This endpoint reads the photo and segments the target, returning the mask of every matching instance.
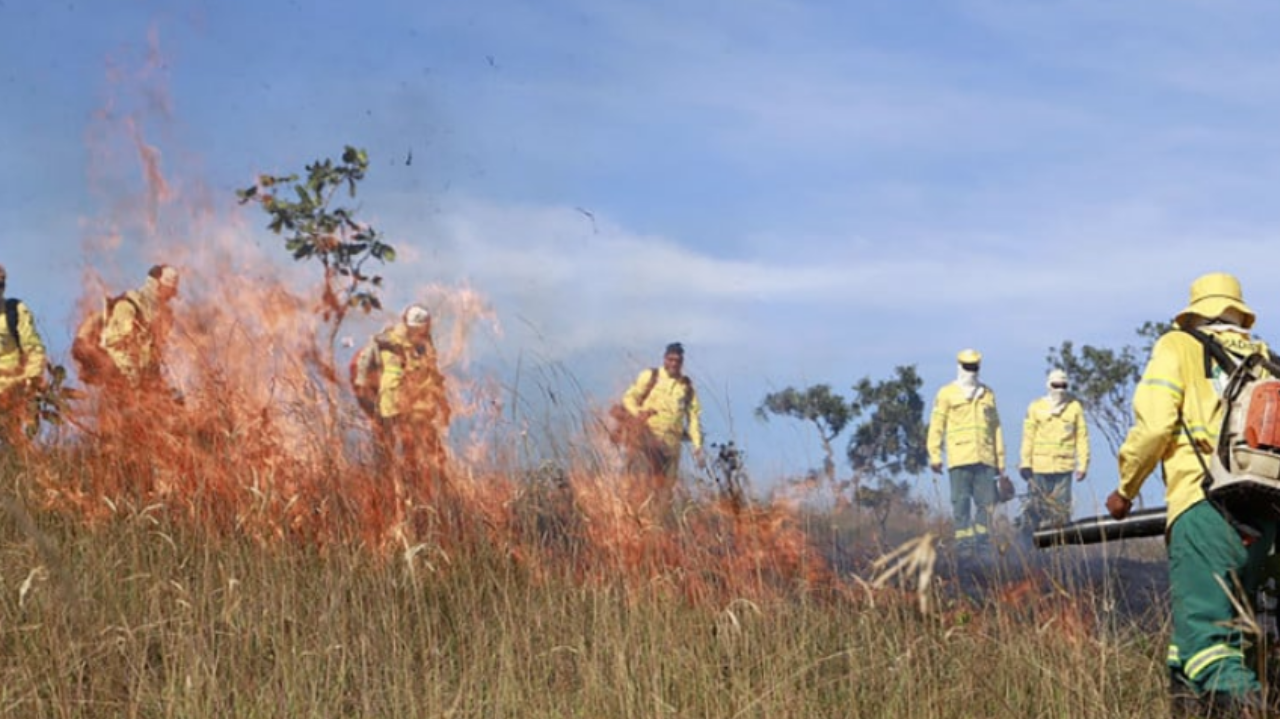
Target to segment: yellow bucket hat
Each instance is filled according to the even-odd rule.
[[[957,359],[960,364],[977,364],[981,362],[982,358],[982,354],[978,351],[974,349],[963,349],[957,355]]]
[[[1196,279],[1191,285],[1189,305],[1176,316],[1176,321],[1182,325],[1186,317],[1193,315],[1208,319],[1218,318],[1225,309],[1234,308],[1243,314],[1242,326],[1246,329],[1251,328],[1256,318],[1254,312],[1243,302],[1241,286],[1237,278],[1227,273],[1217,272],[1204,275]]]

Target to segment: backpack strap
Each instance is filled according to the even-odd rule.
[[[1251,523],[1240,518],[1225,503],[1212,495],[1213,478],[1211,468],[1200,451],[1199,446],[1184,418],[1179,415],[1179,423],[1191,449],[1201,467],[1203,474],[1201,488],[1206,499],[1241,536],[1253,541],[1261,537],[1263,533]],[[1193,328],[1178,328],[1190,335],[1203,345],[1205,353],[1205,376],[1209,379],[1212,375],[1212,362],[1216,361],[1229,375],[1233,375],[1242,364],[1247,365],[1251,362],[1262,364],[1270,371],[1275,372],[1271,358],[1255,354],[1243,362],[1237,360],[1212,336]],[[1232,407],[1230,402],[1226,402],[1225,407],[1224,426],[1229,420]]]
[[[1197,329],[1188,327],[1179,327],[1179,330],[1195,338],[1204,347],[1204,354],[1205,378],[1212,378],[1212,361],[1216,361],[1228,375],[1236,370],[1238,363],[1215,338]]]
[[[372,342],[373,352],[372,363],[377,366],[381,367],[381,352],[386,351],[403,359],[407,356],[408,352],[405,346],[395,342],[385,333],[380,333],[374,337]]]
[[[637,406],[642,408],[656,385],[659,375],[659,368],[651,368],[649,378],[643,391],[637,400]]]
[[[1177,327],[1181,331],[1190,335],[1203,345],[1205,354],[1205,378],[1212,378],[1212,369],[1211,360],[1216,362],[1229,375],[1235,372],[1241,362],[1230,354],[1216,338],[1195,328]],[[1280,362],[1276,356],[1268,352],[1265,356],[1261,356],[1260,364],[1273,376],[1280,377]]]
[[[651,368],[649,378],[643,391],[637,400],[637,406],[642,407],[655,387],[659,377],[659,368]],[[681,402],[682,410],[687,410],[694,398],[694,390],[692,382],[688,375],[682,375],[679,381],[686,388],[686,392]]]
[[[21,300],[14,298],[5,298],[4,309],[8,330],[20,352],[23,352],[18,326],[19,322],[19,308],[21,304]]]
[[[132,306],[134,310],[133,329],[145,328],[149,324],[144,321],[141,307],[135,299],[131,297],[129,292],[123,292],[117,295],[105,297],[100,323],[97,327],[98,336],[94,338],[95,344],[101,345],[104,333],[111,321],[115,308],[122,302],[126,302]]]
[[[127,292],[125,292],[118,295],[107,298],[105,309],[104,322],[109,321],[114,308],[121,302],[127,302],[132,305],[135,311],[135,324],[142,324],[141,315],[142,315],[141,308],[137,301]]]

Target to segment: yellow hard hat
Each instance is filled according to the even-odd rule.
[[[1232,308],[1238,310],[1243,316],[1242,324],[1245,329],[1251,328],[1256,318],[1254,312],[1243,302],[1241,286],[1237,278],[1230,274],[1219,272],[1204,275],[1195,280],[1191,285],[1189,305],[1177,315],[1176,319],[1179,324],[1183,324],[1186,316],[1193,315],[1208,319],[1218,318],[1225,309]]]
[[[957,355],[957,359],[960,364],[977,364],[981,362],[982,356],[980,352],[974,349],[963,349]]]

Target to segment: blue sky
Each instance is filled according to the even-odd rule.
[[[776,0],[335,3],[129,0],[110,4],[0,0],[0,127],[7,163],[0,184],[0,259],[10,270],[10,291],[36,307],[53,350],[65,353],[86,266],[117,288],[133,284],[145,265],[164,257],[162,238],[237,238],[286,273],[291,263],[254,215],[236,211],[232,191],[263,171],[291,171],[350,142],[368,149],[375,165],[360,197],[362,213],[403,250],[390,272],[389,303],[400,305],[436,286],[472,288],[490,305],[500,327],[476,331],[471,369],[511,388],[516,365],[603,404],[675,339],[689,347],[688,370],[700,382],[710,438],[744,443],[757,479],[800,473],[819,462],[817,439],[796,423],[755,421],[750,413],[767,391],[825,381],[843,390],[863,376],[886,378],[897,364],[917,364],[929,395],[954,376],[954,352],[971,345],[986,353],[984,377],[996,390],[1013,450],[1025,405],[1043,391],[1045,349],[1065,339],[1112,346],[1132,341],[1133,327],[1177,312],[1195,275],[1222,268],[1240,275],[1265,337],[1280,296],[1266,259],[1277,246],[1280,122],[1280,5],[1246,0],[795,2]],[[149,230],[135,136],[156,149],[172,196]],[[1079,514],[1096,510],[1115,478],[1105,445],[1096,437],[1093,478],[1081,492]],[[1158,479],[1144,494],[1159,503]]]

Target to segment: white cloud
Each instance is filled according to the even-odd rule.
[[[463,276],[491,300],[512,343],[536,341],[554,358],[590,351],[644,350],[679,335],[741,353],[765,353],[778,336],[814,337],[840,354],[884,350],[859,346],[866,326],[883,327],[881,337],[917,336],[906,345],[928,344],[930,334],[947,338],[955,326],[1016,344],[1024,340],[1036,347],[1110,326],[1126,333],[1143,319],[1165,319],[1178,309],[1188,283],[1200,272],[1223,268],[1237,272],[1262,303],[1273,300],[1263,269],[1246,259],[1263,253],[1277,230],[1258,227],[1230,236],[1208,234],[1207,230],[1170,231],[1159,212],[1119,212],[1023,235],[1016,232],[976,235],[956,230],[931,236],[923,225],[919,237],[861,241],[846,252],[830,237],[823,252],[798,248],[793,256],[712,255],[683,239],[633,232],[607,216],[588,217],[576,208],[466,200],[444,207],[429,231],[413,233],[434,238],[444,250],[433,254],[432,272],[442,277]],[[404,278],[421,274],[421,266],[393,267],[388,275]]]

